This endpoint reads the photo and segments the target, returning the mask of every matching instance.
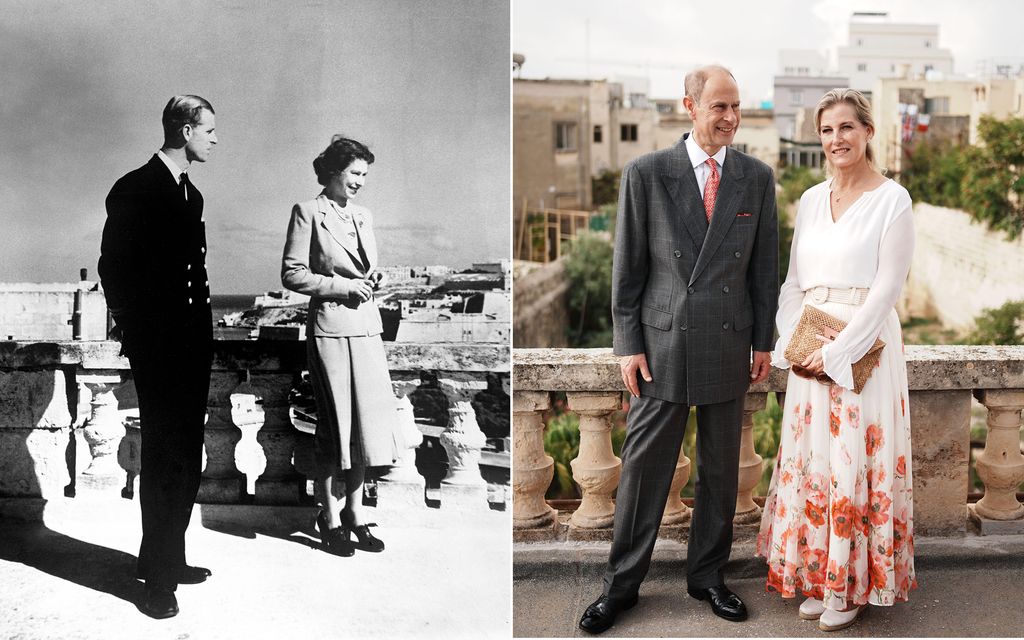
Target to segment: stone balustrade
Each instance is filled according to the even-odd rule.
[[[45,506],[88,491],[133,498],[140,469],[140,438],[136,396],[127,360],[118,356],[119,344],[111,341],[23,342],[0,342],[0,514],[32,519],[40,517]],[[509,369],[507,348],[500,345],[385,343],[396,396],[396,425],[409,449],[375,482],[378,509],[441,508],[473,511],[504,507],[508,482],[508,452],[484,450],[487,436],[505,444],[509,434]],[[313,423],[289,399],[306,365],[305,343],[280,341],[218,341],[215,345],[205,433],[204,466],[198,501],[209,504],[312,505],[309,479],[313,466]]]
[[[1021,413],[1024,408],[1024,346],[907,346],[906,351],[908,369],[913,448],[915,531],[922,535],[963,535],[971,519],[982,533],[1024,533],[1024,508],[1016,497],[1024,478],[1024,458],[1021,454]],[[542,541],[562,539],[609,539],[621,462],[612,452],[610,414],[621,406],[624,390],[616,358],[609,349],[514,349],[513,354],[513,402],[515,421],[513,448],[513,523],[515,541]],[[579,507],[568,519],[559,516],[543,499],[553,476],[553,462],[543,449],[544,425],[541,415],[550,408],[552,392],[566,392],[568,409],[580,415],[580,446],[577,458],[570,463],[582,496]],[[752,434],[753,414],[765,407],[768,392],[784,394],[788,372],[774,369],[767,381],[751,387],[745,399],[736,516],[736,525],[756,527],[761,511],[752,494],[762,475],[763,460],[755,451]],[[985,496],[975,504],[968,504],[970,439],[970,416],[972,395],[988,409],[988,433],[985,449],[976,462],[977,473],[985,485]],[[690,462],[682,451],[663,520],[662,535],[670,535],[689,520],[689,511],[678,496],[689,475]]]

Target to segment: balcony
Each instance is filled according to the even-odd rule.
[[[383,553],[340,558],[321,553],[313,521],[316,510],[311,494],[312,426],[293,397],[306,361],[304,342],[216,342],[207,418],[202,485],[189,534],[189,561],[215,570],[207,584],[179,588],[182,615],[168,621],[153,621],[134,611],[143,587],[132,579],[140,532],[137,498],[140,436],[132,375],[114,342],[0,342],[0,581],[5,585],[0,627],[18,637],[158,637],[263,637],[294,633],[317,638],[329,628],[357,637],[392,631],[395,636],[413,635],[435,623],[458,637],[507,637],[509,591],[509,349],[500,345],[386,343],[400,426],[413,446],[391,467],[379,470],[367,487],[364,504],[389,548]],[[474,602],[473,611],[448,606],[449,599]]]
[[[572,635],[580,612],[598,593],[615,511],[614,495],[622,466],[612,449],[612,416],[622,408],[623,392],[617,358],[607,349],[515,349],[513,357],[513,490],[515,633],[519,635]],[[1017,559],[1024,548],[1024,510],[1017,492],[1024,479],[1024,461],[1020,443],[1021,412],[1024,407],[1024,346],[907,346],[907,356],[914,459],[915,529],[918,539],[919,580],[938,594],[953,596],[959,608],[964,597],[954,586],[957,576],[979,569],[997,584],[1010,583],[1022,566]],[[647,613],[639,613],[617,631],[625,635],[769,635],[762,627],[746,629],[717,620],[703,607],[685,603],[682,584],[690,507],[678,494],[689,478],[690,460],[681,452],[661,527],[650,582],[640,593],[652,596]],[[772,623],[784,606],[795,622],[777,625],[779,635],[803,635],[814,631],[797,626],[795,604],[764,595],[764,562],[751,559],[763,501],[753,493],[765,469],[752,438],[753,415],[765,407],[768,392],[785,393],[787,372],[775,369],[767,381],[751,388],[745,400],[733,560],[729,574],[747,588],[737,590],[766,610],[761,621]],[[568,410],[579,415],[580,432],[579,453],[571,465],[581,500],[550,503],[544,497],[553,475],[553,460],[544,452],[544,412],[551,408],[553,392],[565,392]],[[975,502],[969,499],[971,397],[987,409],[987,438],[974,466],[984,484],[984,495]],[[946,615],[951,630],[963,629],[965,621],[985,622],[985,616],[962,612],[963,619]],[[526,613],[541,605],[560,614],[543,620]],[[900,626],[885,629],[904,629],[903,635],[921,635],[921,627]],[[681,607],[690,623],[671,624]],[[911,604],[919,608],[930,601],[912,593]],[[1010,627],[998,626],[991,635],[1001,635]],[[928,575],[929,568],[946,576]]]

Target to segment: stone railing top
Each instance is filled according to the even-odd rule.
[[[911,390],[978,389],[1024,388],[1024,346],[977,346],[969,345],[919,346],[907,345],[906,350],[909,386]],[[533,391],[594,391],[625,390],[619,373],[618,358],[607,348],[597,349],[513,349],[513,385],[516,390]],[[750,388],[751,392],[784,391],[789,372],[773,368],[768,380]]]
[[[422,344],[385,342],[390,370],[395,371],[426,370],[509,373],[509,347],[499,344],[445,343]],[[24,369],[75,366],[89,370],[123,370],[129,368],[128,359],[119,356],[120,344],[114,341],[63,341],[41,342],[0,341],[0,369]],[[215,342],[213,369],[219,370],[288,371],[304,368],[306,361],[306,345],[304,341],[263,341],[229,340]]]

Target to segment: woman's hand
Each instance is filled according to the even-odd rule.
[[[351,296],[356,298],[362,302],[369,300],[372,296],[374,288],[373,283],[368,279],[354,279],[351,281],[352,285]]]
[[[818,377],[824,375],[823,360],[821,348],[815,350],[802,362],[798,365],[793,362],[794,370],[798,375],[805,374],[803,377]],[[831,338],[821,335],[814,336],[824,344],[834,342]],[[796,371],[798,367],[800,371]]]

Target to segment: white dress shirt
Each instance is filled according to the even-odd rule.
[[[705,185],[711,171],[706,162],[709,157],[713,157],[718,165],[720,177],[726,157],[727,147],[723,146],[716,152],[714,156],[709,156],[699,145],[695,138],[695,132],[691,130],[690,134],[686,137],[685,141],[686,149],[693,167],[700,191],[702,200],[704,195]]]

